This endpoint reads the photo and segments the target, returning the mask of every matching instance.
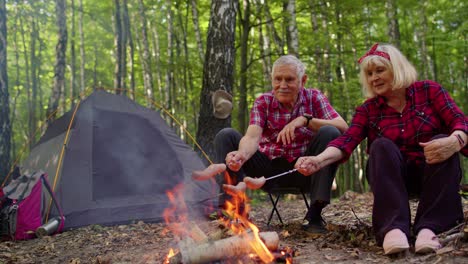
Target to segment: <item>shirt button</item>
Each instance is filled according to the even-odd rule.
[[[404,129],[401,129],[401,132],[404,132]]]

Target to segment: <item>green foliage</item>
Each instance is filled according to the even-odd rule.
[[[297,0],[296,17],[299,35],[299,56],[307,64],[308,86],[322,89],[339,112],[349,122],[355,107],[364,101],[359,84],[357,59],[375,42],[389,42],[386,1],[370,0],[335,0],[331,1],[311,0]],[[31,111],[36,116],[39,128],[45,121],[45,114],[54,81],[55,50],[57,43],[57,30],[54,1],[7,1],[8,19],[8,61],[9,89],[12,113],[14,154],[18,154],[28,140],[28,124]],[[183,123],[192,135],[196,135],[198,114],[200,109],[200,93],[203,87],[203,62],[200,58],[190,1],[174,1],[148,0],[143,2],[151,54],[150,58],[153,78],[155,103],[164,107]],[[466,63],[468,16],[467,2],[462,0],[450,1],[446,0],[420,1],[396,0],[401,49],[416,67],[421,77],[424,71],[428,71],[428,78],[436,80],[446,88],[466,114],[468,105]],[[115,10],[114,1],[99,1],[83,0],[84,57],[79,56],[79,1],[75,0],[74,7],[67,1],[67,22],[69,40],[71,36],[71,10],[75,10],[75,43],[77,76],[79,76],[79,65],[84,61],[85,89],[88,93],[94,87],[114,88],[115,52],[114,20]],[[251,11],[248,45],[247,96],[248,113],[256,95],[271,89],[269,81],[264,75],[262,52],[269,50],[268,58],[273,61],[288,49],[279,52],[264,12],[267,4],[272,17],[272,23],[282,43],[286,45],[285,13],[282,0],[250,1]],[[143,77],[142,42],[142,21],[138,1],[128,1],[131,34],[134,44],[134,61],[136,100],[139,104],[146,105]],[[211,0],[197,0],[198,21],[204,55],[209,22]],[[239,128],[238,112],[240,77],[240,51],[238,48],[234,76],[234,111],[231,117],[233,127]],[[37,72],[31,74],[31,45],[34,37],[32,33],[39,33],[35,48]],[[37,76],[38,84],[36,109],[31,109],[32,76]],[[71,53],[68,45],[65,87],[69,95]],[[60,109],[60,113],[66,112],[77,98],[66,98]],[[260,30],[271,40],[268,47],[260,46]],[[236,27],[236,47],[240,48],[241,25],[238,19]],[[130,52],[128,47],[126,83],[130,86]],[[421,56],[423,42],[427,49],[426,60]],[[37,32],[33,32],[32,22],[36,23]],[[466,172],[468,162],[464,158],[464,167]],[[317,29],[313,25],[314,17],[317,22]],[[238,4],[242,10],[242,1]]]

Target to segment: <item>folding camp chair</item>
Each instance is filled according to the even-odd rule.
[[[306,196],[306,190],[296,187],[275,187],[265,191],[267,192],[273,207],[269,216],[269,218],[267,224],[268,225],[269,225],[275,212],[281,224],[284,225],[283,221],[277,207],[279,201],[281,197],[285,194],[301,194],[305,204],[307,208],[308,211],[310,207],[308,200]]]

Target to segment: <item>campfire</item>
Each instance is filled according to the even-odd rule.
[[[165,209],[164,215],[169,231],[174,233],[178,240],[177,248],[171,248],[164,262],[169,264],[180,263],[207,263],[221,261],[240,263],[271,263],[275,262],[292,263],[292,257],[288,250],[279,250],[279,235],[275,232],[260,232],[257,226],[249,220],[248,215],[250,209],[249,200],[245,192],[246,186],[244,181],[234,186],[229,182],[223,187],[226,192],[232,196],[231,200],[226,202],[225,207],[225,216],[220,216],[217,221],[226,229],[230,231],[228,237],[221,237],[219,235],[207,235],[194,221],[188,221],[187,213],[187,209],[182,192],[183,186],[178,186],[172,190],[167,192],[172,207]],[[229,177],[224,176],[228,181]]]

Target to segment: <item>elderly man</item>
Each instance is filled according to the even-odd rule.
[[[325,95],[316,89],[304,89],[307,78],[304,64],[293,55],[285,55],[276,60],[272,69],[272,84],[273,90],[260,95],[255,101],[250,113],[250,123],[244,136],[232,128],[225,128],[218,133],[215,138],[216,162],[226,163],[231,183],[236,183],[243,180],[244,176],[257,177],[273,175],[293,169],[298,158],[305,155],[315,155],[323,151],[329,142],[337,137],[349,127],[344,120],[330,104]],[[310,185],[310,192],[311,206],[305,217],[303,228],[314,233],[322,233],[326,231],[321,214],[322,209],[330,202],[331,186],[335,176],[337,165],[330,165],[315,173],[313,177],[306,177],[296,172],[289,175],[270,180],[262,187],[266,190],[276,186],[286,187]],[[229,195],[225,195],[219,200],[222,205],[225,199],[229,199]],[[221,179],[220,185],[224,183],[225,179]]]

